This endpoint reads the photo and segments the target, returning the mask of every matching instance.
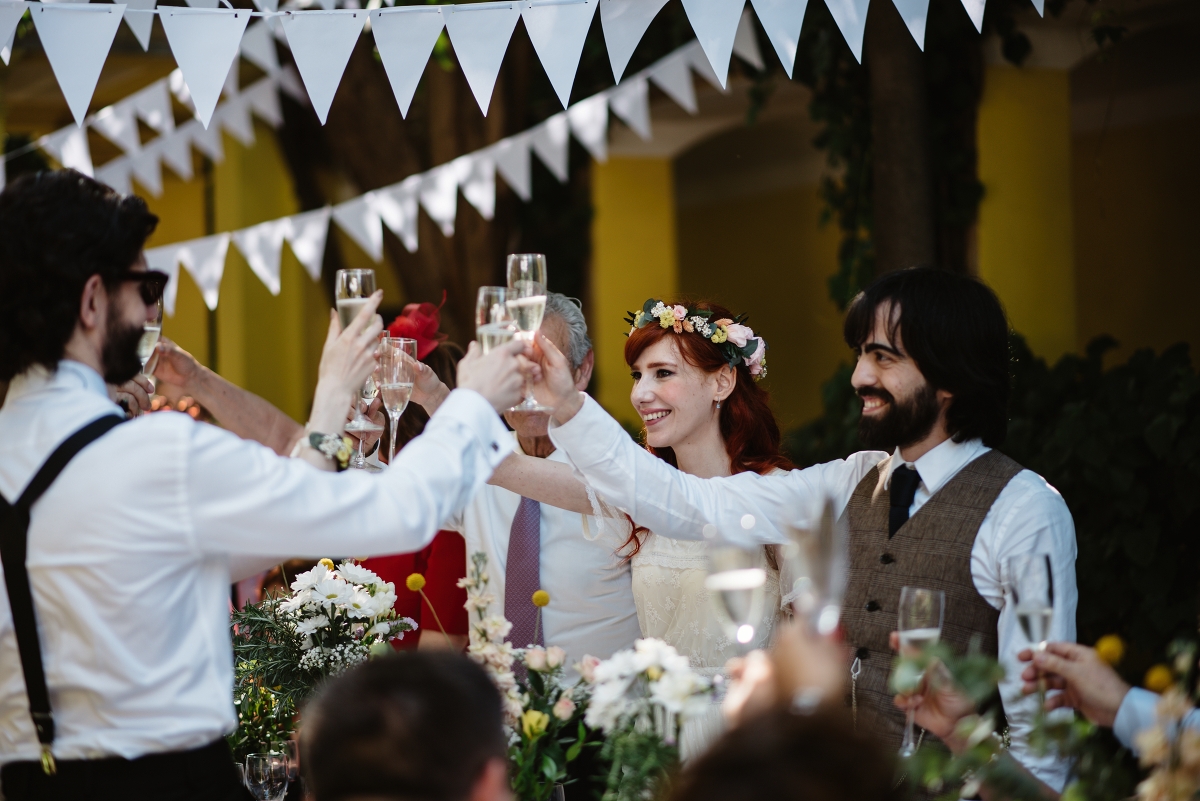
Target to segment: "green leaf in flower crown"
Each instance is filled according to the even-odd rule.
[[[650,318],[653,309],[657,302],[654,298],[651,298],[646,300],[643,306],[642,310],[646,318]]]

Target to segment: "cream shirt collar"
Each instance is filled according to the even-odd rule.
[[[102,376],[90,367],[80,362],[64,358],[58,364],[56,370],[52,371],[41,365],[35,365],[13,379],[6,398],[15,400],[27,394],[41,390],[51,389],[82,390],[109,399],[107,386]]]
[[[968,464],[990,449],[979,439],[973,439],[958,443],[951,438],[938,445],[913,462],[905,462],[901,456],[899,447],[894,452],[890,461],[884,483],[884,489],[890,489],[890,481],[893,471],[903,463],[917,470],[922,484],[929,495],[936,493],[955,475]]]

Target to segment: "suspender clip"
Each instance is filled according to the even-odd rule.
[[[55,775],[57,771],[55,759],[51,751],[50,746],[46,744],[41,744],[41,763],[43,771],[47,776]]]

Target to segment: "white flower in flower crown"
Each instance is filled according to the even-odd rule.
[[[348,560],[342,562],[338,567],[337,572],[342,578],[351,583],[369,586],[382,583],[380,577],[372,571],[357,564],[352,561]]]
[[[727,325],[726,330],[728,341],[732,342],[740,348],[745,347],[750,338],[755,337],[752,328],[735,323]]]
[[[662,301],[659,301],[652,307],[651,312],[651,316],[655,317],[659,317],[668,309]]]
[[[321,606],[327,607],[348,602],[353,596],[354,589],[343,580],[336,578],[326,578],[312,588],[313,602]]]
[[[329,618],[323,615],[302,619],[296,625],[296,632],[301,635],[310,635],[317,630],[326,626],[330,623]]]
[[[318,563],[311,569],[305,572],[298,574],[290,586],[293,592],[298,593],[315,588],[320,583],[331,577],[331,571],[323,564]]]

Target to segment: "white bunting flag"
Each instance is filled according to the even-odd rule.
[[[862,48],[867,14],[870,0],[825,0],[826,4],[830,11],[839,29],[858,62],[862,62]],[[963,0],[964,3],[978,2],[982,5],[982,0]]]
[[[293,56],[311,102],[321,124],[325,124],[331,104],[347,64],[369,15],[363,10],[309,11],[290,12],[281,18]]]
[[[273,295],[278,296],[282,287],[280,281],[282,248],[288,229],[289,218],[267,222],[231,233],[233,241],[246,260],[252,271],[263,283]]]
[[[458,180],[457,167],[451,162],[434,168],[422,174],[419,189],[420,204],[437,224],[446,238],[453,236],[456,219]]]
[[[16,28],[15,24],[11,33],[10,33],[6,43],[0,46],[0,59],[7,66],[10,62],[15,39]]]
[[[611,90],[609,96],[609,104],[612,111],[646,142],[652,138],[649,106],[648,83],[646,78],[640,75],[634,79]]]
[[[177,68],[169,74],[165,80],[167,81],[170,93],[174,96],[179,103],[193,112],[196,110],[181,70]]]
[[[330,11],[336,9],[338,0],[316,0],[324,11]],[[347,8],[351,7],[348,3]]]
[[[498,171],[508,185],[522,200],[527,202],[531,199],[530,150],[530,134],[524,133],[502,139],[489,149]]]
[[[129,97],[128,101],[134,108],[138,117],[144,121],[148,126],[160,134],[164,135],[174,130],[174,120],[167,80],[163,79],[153,83]]]
[[[12,48],[18,23],[24,14],[26,6],[25,2],[7,2],[0,2],[0,44],[0,57],[6,65],[10,62]]]
[[[372,202],[381,220],[401,241],[408,252],[415,253],[418,248],[418,198],[421,182],[421,175],[414,175],[396,184],[371,192]]]
[[[222,137],[220,127],[216,125],[206,129],[199,120],[193,119],[181,126],[179,130],[184,131],[191,143],[215,164],[221,164],[224,160],[224,154]]]
[[[219,0],[186,0],[186,2],[189,7],[203,9],[215,9],[220,7],[220,3]]]
[[[567,115],[572,133],[598,162],[605,163],[607,158],[608,98],[604,92],[579,102],[567,109]]]
[[[532,129],[530,142],[533,150],[556,178],[564,183],[568,180],[569,124],[566,112],[561,112],[545,120],[541,125]]]
[[[911,34],[922,51],[924,50],[925,37],[929,0],[893,0],[895,5]]]
[[[789,78],[793,74],[800,33],[808,0],[751,0],[753,7]]]
[[[131,165],[128,156],[119,156],[95,170],[95,180],[107,185],[120,194],[129,195],[133,193],[131,181]]]
[[[455,54],[482,112],[486,117],[497,77],[510,39],[521,12],[518,0],[510,2],[494,2],[445,6],[442,13]]]
[[[569,105],[571,91],[581,56],[584,42],[600,0],[584,0],[572,3],[563,3],[558,0],[522,0],[521,14],[526,29],[546,73],[564,108]]]
[[[615,82],[619,83],[631,57],[650,24],[668,0],[600,0],[600,12],[603,31]]]
[[[284,220],[284,236],[289,243],[293,253],[313,280],[319,280],[321,275],[331,210],[328,206],[317,210],[294,215]]]
[[[683,0],[683,5],[693,29],[719,80],[721,88],[726,87],[729,65],[735,40],[745,4],[745,0]]]
[[[984,13],[986,0],[962,0],[962,3],[978,32],[982,32],[982,24]],[[1039,7],[1039,15],[1042,11]]]
[[[368,195],[363,195],[332,207],[332,216],[342,230],[376,263],[382,262],[383,253],[383,237],[381,220]]]
[[[722,85],[721,80],[714,70],[706,54],[698,41],[694,40],[677,50],[684,56],[685,60],[694,72],[715,88],[723,93],[728,93],[729,89]]]
[[[1044,4],[1045,0],[1032,0],[1034,6],[1039,16],[1044,17]]]
[[[251,147],[255,142],[255,137],[253,124],[250,114],[250,104],[244,96],[240,95],[221,104],[213,115],[221,128],[228,132],[245,147]]]
[[[207,128],[231,67],[237,55],[241,38],[250,18],[249,10],[210,9],[171,7],[159,8],[161,22],[201,124]]]
[[[213,310],[217,307],[220,285],[224,269],[226,257],[231,238],[230,233],[223,233],[186,242],[177,246],[176,257],[189,272],[200,290],[208,310]]]
[[[403,8],[371,11],[372,30],[379,53],[402,116],[406,117],[417,86],[423,74],[430,55],[444,26],[441,8],[437,6],[408,6]]]
[[[86,129],[76,126],[68,126],[39,139],[38,145],[49,153],[63,168],[74,169],[91,177],[94,173],[87,136]]]
[[[242,97],[248,104],[251,109],[260,119],[277,129],[283,122],[277,82],[271,78],[265,78],[253,84],[242,93]]]
[[[155,199],[162,196],[162,178],[159,140],[156,140],[138,153],[129,156],[133,176]]]
[[[463,195],[485,220],[493,219],[495,211],[495,162],[487,150],[482,152],[462,156],[451,162],[458,176],[459,188]]]
[[[45,53],[64,96],[77,124],[82,126],[101,71],[125,9],[125,4],[64,4],[56,5],[34,4],[30,11]]]
[[[679,105],[691,114],[696,114],[698,110],[694,89],[693,81],[686,54],[677,52],[662,59],[647,69],[647,73],[650,79]]]
[[[749,8],[744,8],[737,28],[733,44],[733,53],[759,71],[765,70],[765,64],[759,47],[757,34],[752,14]]]
[[[280,70],[280,66],[274,36],[267,22],[257,22],[247,27],[240,44],[240,52],[242,57],[254,64],[271,76]]]
[[[91,119],[90,126],[119,147],[127,154],[135,153],[141,150],[141,142],[136,117],[136,110],[133,104],[127,100],[101,109]]]
[[[259,11],[266,12],[273,12],[278,10],[278,0],[253,0],[254,5]]]
[[[162,159],[183,181],[190,181],[193,177],[193,158],[191,148],[191,139],[186,131],[181,128],[158,139]]]
[[[144,51],[148,51],[153,22],[155,16],[151,11],[155,8],[156,0],[126,0],[126,8],[123,17],[125,23],[133,33]]]
[[[179,245],[170,245],[143,251],[148,269],[161,271],[169,276],[164,292],[164,308],[167,315],[173,316],[175,312],[179,280],[179,267],[177,253]]]

